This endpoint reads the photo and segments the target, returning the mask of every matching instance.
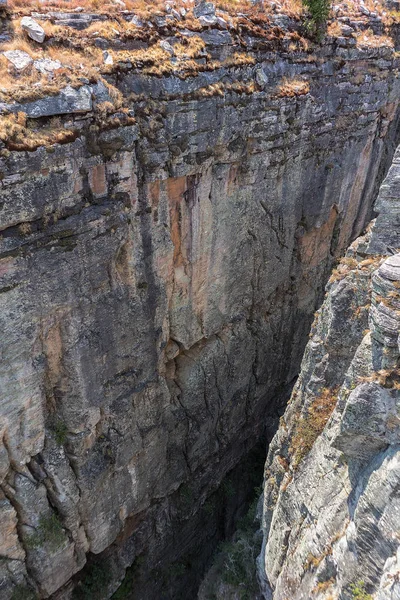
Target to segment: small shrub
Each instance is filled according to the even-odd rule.
[[[54,435],[56,442],[59,446],[62,446],[66,441],[67,437],[68,429],[65,423],[61,421],[57,421],[54,425],[53,429]]]
[[[303,0],[303,3],[309,14],[309,20],[307,24],[310,34],[318,38],[324,33],[329,15],[331,4],[330,0]]]
[[[350,586],[350,590],[352,595],[352,599],[355,600],[373,600],[373,599],[372,595],[367,593],[365,589],[365,583],[361,580],[356,583],[351,584]]]

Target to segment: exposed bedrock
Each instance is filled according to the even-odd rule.
[[[400,597],[399,571],[399,531],[400,365],[399,342],[400,324],[399,181],[399,149],[381,189],[376,204],[379,214],[369,232],[354,243],[331,277],[324,303],[317,314],[303,360],[299,378],[278,431],[271,444],[266,464],[263,510],[263,547],[258,562],[259,575],[265,598],[276,600],[292,599],[345,600],[360,598],[371,600],[394,600]]]
[[[98,594],[108,598],[139,555],[148,573],[192,552],[205,529],[200,512],[222,481],[276,419],[277,409],[297,374],[313,312],[319,302],[334,258],[341,255],[369,218],[378,180],[383,176],[397,136],[399,85],[396,56],[388,48],[348,49],[326,45],[311,58],[258,52],[257,67],[233,67],[218,73],[220,77],[254,77],[260,65],[272,83],[248,95],[227,91],[224,96],[191,100],[179,95],[205,83],[156,78],[139,81],[158,88],[151,120],[138,111],[137,124],[82,137],[69,144],[28,152],[11,152],[0,161],[0,324],[1,381],[0,454],[1,504],[0,553],[0,597],[9,600],[14,592],[31,586],[41,597],[69,598],[88,557],[103,556],[109,571]],[[282,74],[308,77],[311,92],[299,97],[274,97],[271,93]],[[130,597],[161,600],[160,583],[153,580],[147,589],[131,590]],[[140,84],[136,78],[120,74],[119,85],[126,95]],[[163,101],[173,83],[176,98]]]

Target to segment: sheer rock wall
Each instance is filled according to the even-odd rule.
[[[329,283],[324,303],[317,314],[303,360],[300,375],[279,429],[270,447],[266,465],[263,510],[263,550],[257,562],[264,598],[278,600],[369,598],[373,600],[394,600],[400,596],[398,518],[400,507],[399,485],[400,475],[399,459],[400,353],[399,345],[400,321],[399,184],[399,149],[381,189],[376,204],[379,215],[369,232],[355,241]]]
[[[275,420],[277,405],[297,374],[309,325],[334,259],[360,233],[370,214],[377,181],[385,169],[397,134],[399,88],[397,59],[390,48],[358,49],[327,43],[313,53],[265,50],[260,40],[247,38],[256,65],[228,66],[184,80],[119,73],[117,85],[124,94],[151,94],[150,111],[133,102],[136,124],[95,133],[84,127],[90,114],[72,116],[83,132],[73,143],[27,152],[3,152],[0,161],[0,353],[1,401],[0,422],[0,597],[9,600],[15,590],[33,588],[40,597],[69,598],[77,581],[72,579],[94,555],[106,556],[111,571],[101,591],[108,598],[137,556],[144,558],[147,570],[176,561],[193,547],[200,532],[199,510],[224,477],[254,445],[266,424]],[[224,59],[236,50],[228,32],[205,31],[209,52]],[[276,98],[276,87],[284,76],[308,79],[309,94]],[[223,97],[192,95],[212,83],[254,82],[254,92],[241,94],[226,86]],[[161,598],[155,580],[130,597]]]

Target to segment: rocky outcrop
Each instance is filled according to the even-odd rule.
[[[394,599],[400,595],[398,562],[399,542],[398,536],[399,480],[400,333],[400,268],[398,208],[399,196],[398,190],[399,164],[397,154],[378,197],[377,208],[380,212],[370,232],[355,242],[331,278],[323,305],[317,314],[302,364],[300,376],[269,452],[266,466],[263,519],[264,544],[259,561],[259,574],[265,599],[348,599],[355,598]]]
[[[390,47],[344,47],[331,39],[316,48],[289,50],[290,39],[273,43],[242,25],[241,37],[215,26],[198,32],[207,50],[192,75],[159,75],[126,62],[108,80],[129,105],[129,119],[105,117],[100,127],[91,82],[79,86],[84,107],[74,111],[77,91],[41,98],[35,106],[58,106],[57,111],[28,114],[39,133],[47,128],[46,115],[62,114],[57,126],[62,131],[74,126],[74,142],[26,151],[23,144],[4,142],[0,164],[0,273],[1,371],[0,470],[1,485],[0,596],[8,600],[16,593],[66,599],[90,591],[95,598],[109,597],[133,563],[126,584],[131,598],[191,597],[195,592],[203,548],[209,543],[208,556],[221,535],[208,503],[225,478],[273,423],[298,371],[308,329],[333,261],[363,229],[397,136],[399,85],[397,76],[398,58]],[[246,44],[247,60],[239,60],[235,52]],[[170,592],[169,576],[181,585]],[[344,369],[350,361],[338,351]],[[360,340],[348,338],[354,349]]]

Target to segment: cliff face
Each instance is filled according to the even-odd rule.
[[[399,561],[398,514],[400,505],[399,488],[399,431],[400,374],[399,364],[400,296],[399,216],[399,149],[377,200],[378,217],[369,233],[356,241],[332,276],[323,305],[317,314],[302,364],[300,376],[279,429],[270,447],[266,466],[263,521],[264,543],[259,562],[259,572],[265,598],[300,600],[304,598],[329,599],[372,598],[379,600],[399,598]]]
[[[297,373],[310,321],[333,261],[362,229],[371,209],[376,183],[386,166],[397,130],[399,87],[396,58],[389,47],[363,48],[330,39],[312,50],[288,50],[290,39],[275,47],[253,33],[242,38],[254,64],[227,61],[239,44],[231,32],[207,27],[201,32],[214,70],[183,79],[174,76],[157,77],[126,69],[108,79],[130,101],[136,123],[104,130],[91,127],[91,104],[67,116],[82,133],[72,143],[29,151],[3,150],[0,165],[1,364],[0,471],[1,486],[0,595],[5,600],[32,587],[40,597],[69,598],[86,561],[95,565],[77,589],[89,588],[97,576],[101,584],[96,597],[109,596],[138,556],[147,573],[197,551],[204,536],[217,536],[205,528],[201,511],[228,471],[253,447]],[[150,576],[130,592],[132,598],[162,598],[167,585]],[[304,79],[310,86],[300,94],[276,92],[283,77]],[[34,115],[59,110],[66,98],[23,108]],[[90,98],[100,91],[85,83]],[[343,373],[352,357],[342,356]],[[360,339],[347,341],[355,349]]]

